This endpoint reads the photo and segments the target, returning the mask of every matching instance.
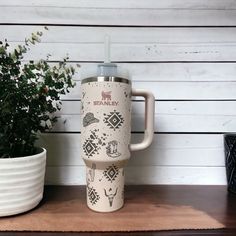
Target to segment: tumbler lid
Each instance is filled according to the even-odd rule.
[[[114,63],[100,63],[102,64],[98,64],[97,69],[97,77],[101,77],[99,76],[106,77],[118,77],[122,78],[129,79],[128,72],[127,70],[119,66],[118,66]]]
[[[97,69],[97,76],[117,76],[117,65],[114,63],[107,62],[107,64],[105,61],[104,63],[98,64]]]

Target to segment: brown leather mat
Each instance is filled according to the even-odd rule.
[[[222,228],[225,226],[211,216],[204,212],[187,205],[163,204],[158,203],[158,196],[145,196],[145,192],[143,192],[143,196],[133,194],[127,196],[125,207],[118,211],[113,213],[97,213],[93,212],[86,207],[85,200],[84,190],[78,192],[74,195],[69,192],[63,191],[50,191],[46,194],[45,199],[39,207],[28,213],[12,217],[2,218],[0,220],[0,231],[70,231],[74,232],[85,231],[143,231],[162,230],[185,229],[215,229]]]

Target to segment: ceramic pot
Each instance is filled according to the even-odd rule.
[[[227,177],[228,186],[228,190],[232,192],[236,193],[236,134],[226,134],[224,137],[225,156],[226,173]]]
[[[90,209],[100,212],[111,212],[120,209],[124,203],[124,169],[130,157],[130,151],[136,151],[145,149],[151,144],[153,137],[154,130],[153,126],[154,122],[154,104],[155,100],[153,94],[145,90],[136,90],[132,88],[131,81],[126,78],[111,76],[100,76],[96,77],[90,77],[82,80],[81,89],[82,94],[81,98],[82,106],[81,144],[82,156],[86,164],[87,186],[87,204]],[[130,144],[131,132],[131,102],[132,96],[142,96],[145,100],[145,125],[144,138],[142,142],[137,144]],[[109,67],[113,66],[111,63]]]
[[[17,214],[22,213],[28,211],[37,206],[43,197],[44,183],[45,172],[46,162],[46,150],[42,148],[37,148],[37,154],[29,156],[13,158],[8,158],[0,159],[0,216],[8,216]]]

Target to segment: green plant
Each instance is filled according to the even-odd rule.
[[[51,65],[47,62],[48,58],[37,62],[31,61],[23,63],[24,54],[30,50],[31,45],[40,42],[40,38],[43,32],[32,33],[30,38],[25,40],[24,45],[18,45],[15,49],[10,50],[7,40],[0,42],[0,158],[17,157],[35,154],[35,143],[39,133],[50,129],[57,120],[57,118],[53,113],[60,109],[61,102],[60,95],[65,94],[70,91],[67,89],[74,87],[75,84],[72,78],[75,72],[74,68],[67,65],[67,58],[55,65]]]

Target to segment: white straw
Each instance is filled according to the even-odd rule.
[[[104,55],[105,53],[104,63],[110,63],[110,39],[109,35],[105,35],[104,44]]]

